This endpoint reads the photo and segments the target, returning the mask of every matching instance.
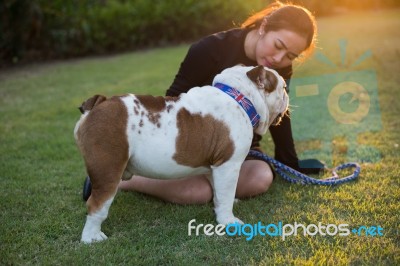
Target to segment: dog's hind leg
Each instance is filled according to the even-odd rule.
[[[85,119],[76,130],[76,140],[85,161],[86,169],[92,184],[92,192],[86,203],[88,210],[87,220],[82,233],[81,242],[89,243],[106,239],[105,234],[101,232],[101,224],[107,217],[108,211],[117,192],[118,185],[129,160],[128,150],[129,146],[126,133],[126,127],[128,119],[128,114],[126,108],[117,96],[99,104],[88,113]]]
[[[82,234],[81,241],[85,243],[91,243],[95,241],[101,241],[107,239],[107,237],[101,230],[101,223],[107,218],[109,209],[117,192],[119,182],[120,182],[124,169],[126,165],[112,161],[94,170],[88,170],[92,183],[92,192],[87,202],[88,213],[85,225]]]
[[[92,189],[91,194],[86,203],[88,209],[88,213],[85,225],[82,234],[81,241],[85,243],[91,243],[95,241],[101,241],[107,238],[105,234],[101,232],[101,225],[108,215],[108,211],[117,192],[118,186],[128,163],[128,143],[126,142],[119,143],[109,137],[109,141],[105,141],[97,143],[93,143],[83,150],[87,172],[90,177],[92,185]]]
[[[106,200],[101,208],[97,211],[93,213],[87,215],[86,222],[82,233],[81,242],[86,243],[93,243],[91,242],[106,240],[107,236],[101,231],[101,226],[102,222],[106,219],[108,215],[108,211],[111,205],[114,198],[114,196],[113,195],[110,199]]]

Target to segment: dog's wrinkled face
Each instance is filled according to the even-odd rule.
[[[262,135],[266,133],[270,125],[279,123],[282,116],[286,113],[289,102],[289,98],[285,89],[286,88],[286,84],[283,78],[274,70],[262,66],[252,67],[238,66],[226,69],[220,74],[216,76],[213,82],[220,82],[236,88],[252,101],[256,108],[261,118],[258,126],[255,130],[256,133]]]
[[[267,104],[269,112],[268,127],[272,124],[276,125],[280,123],[281,119],[286,112],[288,107],[289,102],[289,98],[286,91],[286,84],[284,80],[276,71],[271,69],[267,69],[263,66],[259,66],[247,72],[247,76],[256,84],[265,100]]]

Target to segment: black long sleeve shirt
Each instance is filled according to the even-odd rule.
[[[248,58],[245,53],[244,46],[245,39],[247,34],[251,29],[246,29],[237,28],[226,31],[217,33],[206,37],[191,45],[187,54],[183,61],[177,74],[173,82],[165,94],[168,96],[177,96],[182,93],[185,93],[193,87],[200,86],[211,85],[214,77],[225,69],[240,64],[248,66],[256,66],[257,62]],[[285,116],[279,126],[271,126],[270,130],[275,146],[275,158],[280,161],[294,168],[298,168],[298,159],[295,150],[290,121],[289,117]],[[292,74],[292,65],[276,70],[284,79],[288,81]],[[259,149],[259,143],[261,136],[255,134],[253,140],[252,149]]]

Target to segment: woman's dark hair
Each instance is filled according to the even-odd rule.
[[[263,10],[249,17],[241,26],[243,28],[260,27],[265,19],[266,21],[265,32],[282,30],[283,29],[293,31],[306,39],[306,48],[303,54],[308,55],[312,53],[316,45],[317,27],[315,18],[309,10],[301,6],[292,4],[286,4],[276,1]]]

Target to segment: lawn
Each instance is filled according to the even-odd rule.
[[[81,193],[85,172],[83,162],[74,142],[73,129],[80,114],[77,108],[83,100],[95,94],[115,95],[130,92],[144,94],[163,95],[173,79],[187,50],[187,45],[130,53],[107,57],[84,59],[33,65],[5,71],[0,74],[0,212],[0,264],[10,265],[33,264],[64,265],[109,264],[154,265],[158,264],[189,265],[215,264],[220,265],[244,264],[267,265],[275,264],[320,265],[395,265],[400,263],[400,166],[400,119],[400,62],[400,10],[352,13],[318,19],[320,31],[318,56],[296,66],[293,82],[307,82],[313,77],[319,78],[342,73],[373,70],[376,95],[371,95],[371,101],[380,106],[371,113],[374,117],[362,131],[341,131],[337,129],[327,138],[316,120],[294,120],[298,116],[293,114],[294,124],[306,123],[312,134],[321,135],[320,139],[300,138],[295,134],[297,150],[301,156],[308,156],[310,148],[324,151],[313,155],[330,157],[331,167],[352,158],[360,162],[362,170],[359,180],[334,187],[308,186],[290,184],[278,177],[268,192],[255,198],[240,201],[234,208],[235,214],[247,223],[282,224],[348,224],[349,229],[365,227],[380,229],[382,234],[366,235],[365,229],[361,234],[305,236],[301,234],[287,237],[257,236],[248,242],[245,236],[188,236],[188,222],[195,218],[197,224],[215,223],[211,203],[199,206],[182,206],[168,203],[134,192],[123,192],[118,194],[111,208],[109,217],[102,226],[109,238],[106,242],[89,245],[80,244],[80,236],[85,219],[86,210]],[[324,113],[325,104],[321,110],[301,107],[301,98],[293,108],[293,113]],[[264,149],[270,153],[274,150],[269,135],[263,138]],[[369,49],[371,55],[354,67],[354,62]],[[355,151],[348,156],[353,147],[373,147],[362,152]],[[322,54],[334,64],[321,62]],[[325,144],[331,148],[323,150]]]

